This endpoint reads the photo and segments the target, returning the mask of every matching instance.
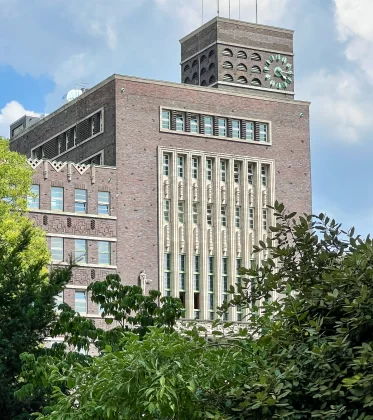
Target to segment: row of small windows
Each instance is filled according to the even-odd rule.
[[[64,238],[56,237],[51,237],[51,254],[52,262],[56,263],[60,263],[65,261],[64,243]],[[74,259],[77,264],[88,264],[88,240],[82,239],[75,239],[75,252]],[[106,241],[97,241],[98,247],[97,263],[101,265],[111,265],[111,246],[110,242]]]
[[[222,55],[229,57],[233,57],[234,54],[233,53],[231,49],[227,48],[226,48],[222,51]],[[237,56],[237,58],[245,59],[249,58],[248,57],[246,52],[241,50],[242,51],[238,51]],[[261,61],[261,56],[257,53],[252,53],[251,58],[251,60],[256,61]]]
[[[185,132],[237,139],[269,143],[268,128],[268,124],[264,123],[221,117],[195,114],[173,111],[163,110],[161,125],[162,129],[175,130],[173,131]]]
[[[207,256],[207,308],[210,320],[214,320],[216,315],[215,312],[216,308],[215,297],[215,256]],[[201,263],[199,255],[193,255],[192,269],[193,281],[193,291],[194,295],[193,304],[194,318],[199,319],[201,307],[200,306],[200,269]],[[185,308],[186,280],[187,271],[186,268],[186,254],[178,254],[179,292],[181,301]],[[222,302],[227,302],[229,294],[228,292],[230,282],[229,279],[229,258],[224,256],[221,260],[221,280]],[[164,253],[164,290],[166,296],[170,296],[172,287],[172,274],[171,253]],[[242,278],[239,273],[239,270],[242,266],[242,258],[236,258],[236,284],[242,284]],[[237,321],[242,321],[242,309],[238,307],[237,314]],[[252,259],[250,263],[251,268],[255,266],[256,260]],[[228,313],[224,313],[223,319],[228,321]]]
[[[200,170],[200,162],[198,157],[192,157],[191,175],[192,179],[198,179]],[[178,155],[177,160],[177,176],[180,178],[184,178],[185,174],[185,157],[181,155]],[[242,166],[240,162],[234,162],[233,174],[235,183],[240,183],[241,179]],[[213,176],[213,160],[209,158],[206,159],[205,175],[207,180],[211,181]],[[170,170],[170,154],[163,154],[163,176],[169,176]],[[224,160],[220,160],[220,182],[227,182],[227,162]],[[268,183],[268,165],[263,164],[261,167],[261,184],[266,187]],[[248,177],[247,181],[249,185],[253,185],[255,166],[253,163],[248,163],[247,172]]]
[[[202,55],[200,59],[200,63],[202,63],[207,60],[207,57],[210,58],[214,56],[215,54],[215,50],[210,50],[210,53],[209,51],[208,56],[204,54],[205,55]],[[196,58],[192,63],[192,68],[198,66],[198,61]],[[190,69],[190,65],[188,64],[187,63],[184,67],[184,71],[189,71]],[[211,65],[210,66],[211,68]]]
[[[227,82],[232,83],[234,82],[234,79],[232,75],[228,74],[224,74],[222,78],[223,82]],[[248,84],[248,80],[247,78],[243,76],[239,76],[236,80],[237,83],[242,84]],[[256,86],[261,86],[261,82],[259,79],[255,78],[251,80],[251,85]]]
[[[248,70],[247,66],[245,64],[241,63],[240,62],[237,66],[237,70],[247,72]],[[255,65],[251,67],[251,73],[261,74],[261,70],[259,66]],[[223,68],[228,69],[233,69],[233,65],[231,62],[227,61],[225,61],[222,66]]]
[[[164,202],[163,213],[163,217],[165,222],[170,222],[171,218],[170,211],[171,201],[165,198]],[[184,225],[185,219],[185,201],[178,201],[178,222]],[[241,206],[235,206],[234,213],[234,226],[237,228],[241,228]],[[223,204],[220,208],[220,222],[222,227],[227,227],[227,206]],[[207,204],[206,215],[206,222],[208,226],[213,226],[213,204]],[[192,220],[194,225],[199,223],[199,216],[200,212],[199,207],[199,203],[193,203]],[[249,221],[249,228],[255,230],[255,209],[250,207],[248,211]],[[262,229],[266,232],[268,228],[267,221],[267,209],[262,209]]]
[[[96,135],[103,132],[102,112],[100,111],[78,123],[64,132],[46,142],[42,145],[32,150],[32,159],[52,159]]]
[[[88,201],[87,190],[83,189],[77,189],[76,187],[74,194],[74,209],[75,213],[80,213],[84,214],[88,213]],[[64,187],[51,187],[51,210],[56,211],[64,211]],[[110,192],[98,191],[97,204],[97,213],[100,215],[110,215]],[[32,185],[31,190],[31,194],[28,198],[28,209],[40,209],[40,185]]]

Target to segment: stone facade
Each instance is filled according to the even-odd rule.
[[[210,319],[214,310],[209,309],[208,270],[208,257],[214,256],[214,307],[224,299],[222,257],[229,257],[228,286],[236,283],[236,260],[240,258],[242,265],[250,264],[252,245],[269,233],[264,228],[264,209],[267,217],[267,230],[273,219],[268,206],[276,200],[284,203],[289,210],[304,213],[311,213],[311,185],[309,119],[309,103],[294,100],[291,94],[247,89],[225,89],[154,81],[114,75],[11,139],[11,148],[31,157],[32,149],[100,109],[104,112],[103,131],[59,157],[65,163],[29,161],[35,167],[34,184],[40,185],[40,209],[30,210],[30,215],[47,233],[48,241],[55,237],[65,237],[64,257],[74,253],[75,240],[79,237],[88,241],[88,262],[76,268],[72,284],[65,290],[64,299],[73,305],[75,290],[84,290],[89,283],[113,272],[118,273],[125,284],[138,284],[139,274],[143,269],[151,282],[150,287],[183,299],[187,318]],[[292,58],[292,32],[218,19],[200,29],[207,46],[218,37],[228,45],[248,32],[252,46],[262,51],[284,51]],[[74,212],[74,188],[88,191],[88,213],[83,215]],[[64,187],[64,212],[51,211],[50,189],[54,186]],[[97,245],[100,240],[110,241],[111,263],[109,267],[99,266]],[[97,215],[97,195],[100,190],[110,192],[110,216]],[[67,162],[81,162],[104,149],[104,166],[75,165]],[[194,53],[196,36],[182,40],[182,61]],[[200,291],[194,290],[193,257],[200,255]],[[170,287],[165,287],[165,254],[172,254]],[[185,255],[185,288],[180,288],[179,254]],[[197,188],[191,174],[193,157],[199,161]],[[166,153],[170,158],[170,174],[165,177],[163,171],[163,157]],[[208,159],[213,162],[213,174],[208,183],[204,177]],[[227,161],[227,179],[220,182],[220,161]],[[254,163],[255,186],[248,184],[248,165]],[[202,123],[204,116],[210,116],[213,127],[211,134],[207,133]],[[268,184],[264,187],[261,180],[261,165],[268,166]],[[210,59],[217,67],[222,59],[220,45]],[[178,155],[186,159],[183,177],[178,174]],[[170,220],[164,221],[164,200],[170,200]],[[222,229],[221,206],[227,206],[227,226]],[[209,203],[212,207],[213,224],[210,229],[206,221]],[[235,225],[236,207],[240,207],[242,224],[239,228]],[[197,226],[193,222],[193,203],[197,203],[199,211]],[[255,208],[255,229],[250,228],[250,208]],[[199,120],[196,132],[191,129],[191,120],[197,114]],[[225,135],[220,134],[219,125],[222,118],[227,126]],[[170,124],[164,125],[163,110],[169,110]],[[247,128],[251,123],[256,136],[249,140]],[[184,223],[179,221],[179,204],[184,207]],[[97,314],[97,308],[88,304],[88,316]],[[229,318],[238,321],[242,315],[231,311]],[[235,180],[235,163],[240,169],[239,182]],[[267,130],[265,140],[260,142],[262,126]],[[185,119],[181,129],[176,120],[180,115]],[[233,134],[234,124],[239,124],[239,136]]]

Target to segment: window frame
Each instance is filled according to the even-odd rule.
[[[98,199],[97,197],[98,202],[97,213],[100,215],[110,215],[110,204],[111,196],[110,192],[106,191],[98,191]],[[100,194],[107,194],[107,201],[103,200],[102,199],[102,195],[100,200]],[[106,210],[103,209],[107,208],[106,209]]]
[[[84,290],[75,290],[74,299],[74,310],[80,314],[87,314],[88,312],[88,305],[87,292]],[[77,302],[79,305],[79,301],[84,302],[85,311],[82,311],[78,310],[78,307]],[[77,298],[78,294],[82,294],[83,297],[84,295],[84,299],[79,299]]]
[[[162,171],[164,176],[169,176],[169,171],[170,159],[170,155],[168,153],[164,153],[162,159]]]
[[[171,278],[172,270],[172,258],[171,253],[164,253],[163,268],[163,283],[165,294],[166,296],[170,296],[172,284]]]
[[[213,218],[213,205],[209,203],[206,207],[206,224],[210,226],[214,225],[213,224],[212,222]]]
[[[170,207],[171,209],[170,200],[168,199],[164,199],[163,202],[163,220],[166,222],[170,222]]]
[[[84,239],[75,239],[74,244],[74,257],[77,264],[87,264],[88,262],[88,240]],[[82,253],[82,250],[77,251],[79,247],[77,246],[78,244],[82,245],[84,242],[84,253]],[[77,256],[78,254],[79,252],[84,258],[85,259],[81,259],[81,258]]]
[[[185,222],[185,202],[181,200],[182,201],[178,201],[178,222],[182,224],[186,223]]]
[[[162,108],[161,115],[161,125],[162,129],[168,129],[168,131],[171,127],[171,112],[168,110],[163,110]],[[167,114],[167,116],[164,115]]]
[[[98,241],[98,264],[101,265],[111,265],[111,243],[108,241]],[[102,262],[101,257],[103,256],[108,256],[105,258],[105,262]],[[99,249],[105,245],[107,248],[107,249],[103,251],[102,249]]]
[[[192,208],[192,213],[193,223],[197,225],[198,225],[198,203],[193,203]]]
[[[184,156],[180,155],[178,155],[177,158],[177,176],[180,178],[184,178],[184,165],[185,161]]]
[[[213,159],[211,158],[207,158],[206,161],[206,178],[208,181],[212,181],[213,165]]]
[[[235,226],[236,228],[240,228],[241,223],[240,218],[241,220],[241,210],[240,206],[235,206]]]
[[[177,112],[175,116],[175,131],[178,132],[185,132],[185,113],[181,112]]]
[[[241,137],[241,121],[237,119],[232,119],[232,138],[236,139],[240,139]]]
[[[204,134],[207,135],[213,135],[213,116],[208,115],[204,115]],[[207,122],[208,121],[210,122]]]
[[[80,214],[87,214],[88,212],[88,205],[87,201],[88,197],[88,194],[86,189],[75,188],[74,191],[74,212]],[[77,198],[77,192],[78,194],[82,193],[83,191],[84,193],[82,196],[83,198]],[[84,211],[79,211],[79,206],[82,205],[83,205]]]
[[[31,210],[34,209],[40,209],[40,185],[38,184],[32,184],[30,189],[31,193],[31,194],[27,196],[27,208]],[[34,190],[36,189],[37,191],[35,192]]]
[[[179,262],[178,260],[179,267],[178,265],[179,271],[179,290],[182,291],[186,291],[186,254],[179,254]]]
[[[218,137],[227,137],[227,118],[223,117],[218,117]],[[220,124],[223,122],[224,122],[224,124]],[[222,134],[223,133],[225,134]]]
[[[245,136],[245,140],[251,141],[255,141],[255,133],[254,122],[252,121],[246,121]],[[247,128],[250,127],[252,128]]]
[[[64,261],[64,238],[58,237],[51,237],[51,246],[50,250],[51,254],[51,258],[52,262],[56,263],[60,263]],[[54,251],[58,251],[59,255],[58,257],[55,257]]]
[[[192,179],[198,179],[198,177],[199,161],[198,157],[192,157],[192,175]]]
[[[190,132],[194,134],[198,134],[199,132],[199,115],[197,114],[195,114],[190,117]],[[193,131],[194,130],[196,131]]]
[[[221,159],[220,162],[220,181],[223,182],[227,182],[227,175],[226,177],[227,169],[227,163],[226,161]]]
[[[223,205],[221,207],[221,225],[222,227],[226,227],[227,225],[227,216],[226,207],[227,206]]]
[[[51,192],[50,200],[51,210],[54,211],[59,211],[63,212],[64,210],[64,188],[62,187],[51,186],[50,194]],[[62,192],[62,197],[58,196],[54,198],[54,193],[56,193],[57,192]],[[56,206],[57,203],[59,203],[59,206]]]

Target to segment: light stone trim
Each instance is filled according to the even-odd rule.
[[[247,84],[242,84],[229,82],[219,81],[218,81],[211,85],[212,86],[219,85],[232,86],[237,87],[262,91],[267,91],[267,92],[283,94],[295,95],[295,91],[290,91],[274,89],[261,87],[254,86]]]
[[[77,263],[77,267],[86,268],[108,269],[112,269],[116,270],[118,266],[114,265],[105,265],[101,264],[81,263]],[[67,266],[70,265],[66,262],[60,262],[52,261],[51,265],[54,266]]]
[[[100,237],[94,236],[80,235],[76,235],[61,233],[63,234],[57,233],[49,233],[50,232],[46,233],[47,238],[48,237],[56,237],[70,239],[82,239],[96,241],[100,241],[117,242],[117,238],[111,237]]]
[[[268,120],[259,120],[256,118],[246,117],[234,115],[207,113],[191,109],[186,109],[176,108],[172,106],[168,107],[164,106],[160,106],[159,114],[160,128],[160,132],[165,132],[167,133],[184,135],[196,137],[201,137],[209,139],[214,139],[224,141],[230,141],[242,143],[247,144],[253,144],[261,146],[272,146],[272,122]],[[241,139],[211,135],[208,135],[200,133],[195,133],[162,128],[162,111],[174,111],[186,114],[187,113],[210,116],[216,116],[220,118],[226,118],[249,121],[250,122],[257,122],[261,123],[268,124],[268,134],[269,142],[263,142]]]
[[[200,260],[200,319],[207,319],[209,314],[208,305],[208,287],[207,258],[210,254],[207,233],[211,228],[213,234],[214,280],[214,302],[216,307],[222,305],[222,258],[225,253],[223,247],[223,230],[226,230],[227,245],[226,254],[228,258],[228,287],[236,284],[236,259],[240,257],[243,266],[250,267],[252,249],[251,234],[255,236],[254,245],[263,239],[264,232],[262,228],[263,190],[267,192],[267,202],[270,206],[274,203],[275,179],[275,164],[274,160],[247,156],[205,152],[204,151],[162,147],[158,146],[158,170],[159,194],[158,199],[159,209],[159,241],[160,245],[159,256],[159,265],[160,291],[164,295],[163,268],[163,258],[166,251],[164,237],[165,225],[169,225],[171,240],[170,248],[172,268],[171,277],[171,295],[179,298],[179,269],[178,262],[180,250],[180,224],[178,220],[178,184],[181,180],[177,175],[177,155],[183,155],[185,164],[184,169],[184,190],[185,210],[184,221],[185,243],[186,265],[186,287],[185,300],[186,318],[194,318],[193,261],[193,255],[195,254],[193,233],[195,228],[192,211],[193,197],[193,184],[197,181],[199,185],[198,201],[199,205],[198,225],[200,240],[199,252]],[[169,223],[163,221],[164,181],[166,177],[169,182],[171,194],[170,219]],[[221,226],[220,206],[222,201],[221,194],[221,185],[226,184],[227,229]],[[213,222],[212,226],[207,225],[207,184],[212,185]],[[198,180],[191,179],[192,157],[199,157]],[[213,181],[206,180],[206,158],[213,158]],[[247,181],[247,168],[249,163],[255,164],[254,186],[249,185]],[[225,183],[220,182],[220,160],[227,160],[227,177]],[[163,153],[169,154],[170,160],[169,176],[165,177],[163,173]],[[261,165],[268,165],[267,187],[261,185]],[[234,182],[234,161],[240,162],[240,184]],[[249,227],[249,208],[254,206],[255,212],[254,232]],[[235,208],[237,204],[240,208],[240,228],[235,227]],[[267,224],[269,228],[273,223],[273,213],[267,207]],[[231,308],[229,316],[231,320],[236,320],[237,314],[236,308]],[[254,195],[253,205],[250,206],[249,193],[250,189]],[[236,203],[236,187],[240,188],[239,204]],[[264,256],[257,254],[255,258],[259,265]],[[237,240],[239,236],[241,241],[241,250],[238,254]]]
[[[117,216],[103,215],[86,213],[64,212],[42,209],[28,209],[29,214],[30,213],[34,213],[45,214],[58,215],[77,217],[102,219],[113,220],[117,220]]]

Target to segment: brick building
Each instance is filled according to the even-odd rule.
[[[113,75],[49,115],[31,124],[18,127],[16,122],[11,128],[11,149],[26,154],[35,170],[33,189],[38,198],[30,201],[30,216],[46,231],[55,262],[66,261],[70,253],[79,258],[80,265],[75,271],[73,280],[64,293],[64,300],[87,316],[99,317],[99,310],[89,299],[85,290],[89,283],[116,271],[126,284],[138,284],[141,270],[153,282],[146,287],[159,288],[162,294],[181,297],[186,309],[186,318],[215,319],[217,308],[227,296],[227,290],[238,281],[237,268],[258,262],[266,255],[252,255],[253,244],[266,238],[273,219],[269,206],[277,199],[292,211],[311,213],[310,139],[309,134],[309,103],[294,100],[293,31],[221,18],[215,18],[181,40],[181,84]],[[233,308],[228,319],[240,321],[243,314]]]

